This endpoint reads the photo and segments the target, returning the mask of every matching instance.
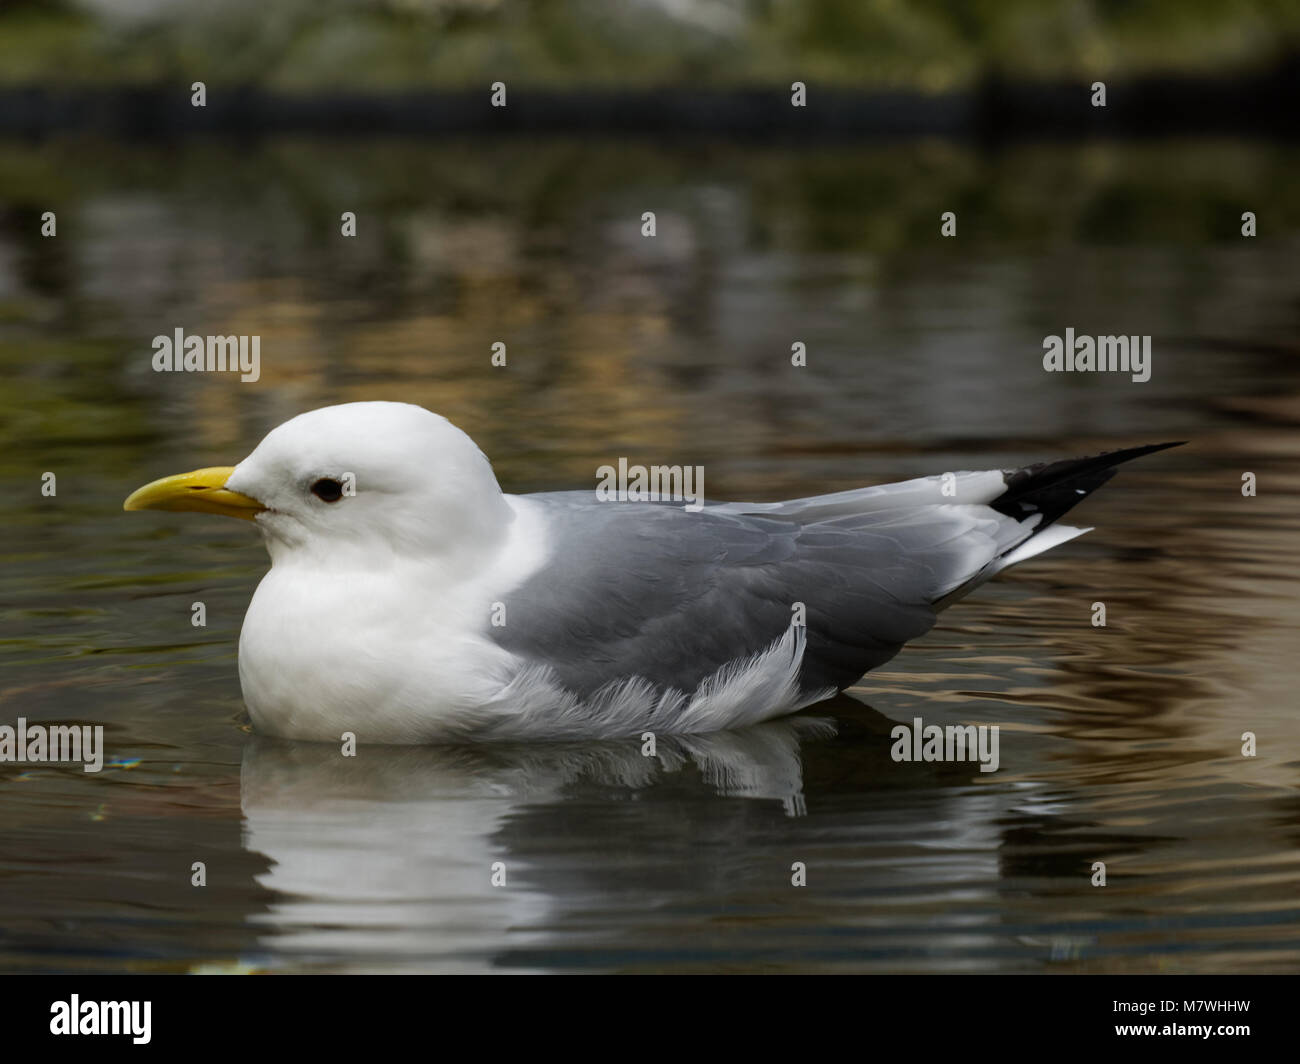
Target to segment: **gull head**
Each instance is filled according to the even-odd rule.
[[[352,553],[379,564],[394,556],[454,558],[496,544],[512,514],[485,456],[467,435],[442,417],[415,405],[391,402],[359,402],[321,408],[298,416],[274,428],[243,461],[233,467],[209,467],[155,481],[130,494],[123,509],[189,510],[222,514],[255,521],[264,533],[273,560],[320,556],[333,564]]]

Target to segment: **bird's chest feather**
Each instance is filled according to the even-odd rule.
[[[263,579],[248,609],[240,639],[239,668],[245,700],[259,732],[334,742],[349,730],[362,742],[408,742],[437,736],[440,722],[453,722],[460,709],[494,690],[507,663],[493,643],[480,635],[489,623],[490,597],[471,584],[422,590],[419,574],[315,574],[296,567],[276,567]]]

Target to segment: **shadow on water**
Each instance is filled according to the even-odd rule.
[[[889,758],[889,720],[855,699],[843,695],[803,715],[732,732],[657,738],[654,756],[646,756],[641,740],[416,748],[362,747],[355,758],[343,758],[335,746],[253,738],[245,748],[240,779],[246,846],[272,861],[260,883],[281,897],[255,921],[268,929],[276,949],[364,964],[364,957],[460,955],[460,963],[532,967],[580,962],[566,932],[552,930],[557,922],[582,921],[592,903],[651,914],[690,913],[719,891],[742,886],[761,892],[790,879],[790,868],[822,801],[852,777],[856,812],[877,814],[908,807],[899,795],[971,784],[969,765],[933,764],[913,773]],[[640,920],[622,930],[592,928],[578,935],[584,949],[635,964],[637,953],[658,950]],[[486,927],[505,925],[531,948],[503,955],[481,948]],[[917,802],[911,826],[894,818],[889,830],[907,835],[933,814],[932,802]],[[670,948],[701,961],[714,950],[688,947],[689,936]],[[747,904],[739,903],[726,918],[743,925]],[[492,889],[493,870],[506,881]]]
[[[364,748],[352,759],[330,746],[253,738],[244,750],[241,793],[245,846],[271,860],[259,883],[277,897],[253,922],[266,931],[263,946],[323,967],[442,963],[456,967],[657,969],[749,963],[779,969],[919,963],[938,952],[1015,969],[1024,940],[1041,939],[1053,955],[1068,955],[1073,938],[1096,940],[1087,918],[1003,922],[997,902],[1037,891],[1048,913],[1054,904],[1044,882],[1069,880],[1086,891],[1092,859],[1145,851],[1169,841],[1156,833],[1114,830],[1071,810],[1073,796],[1026,786],[997,786],[971,763],[899,763],[890,758],[892,720],[843,695],[794,719],[709,736],[660,738],[656,757],[645,757],[639,741],[442,748]],[[969,898],[986,897],[978,915],[946,916],[944,899]],[[886,926],[876,907],[901,903],[913,914]],[[510,928],[510,949],[483,948],[501,927]],[[796,861],[803,864],[813,890],[793,886]]]

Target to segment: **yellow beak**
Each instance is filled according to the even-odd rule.
[[[123,509],[128,511],[149,509],[175,511],[192,511],[221,514],[251,520],[267,508],[253,498],[228,490],[224,486],[235,467],[210,467],[156,480],[134,491],[124,502]]]

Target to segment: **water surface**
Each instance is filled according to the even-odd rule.
[[[77,140],[0,144],[0,474],[4,511],[0,719],[103,723],[111,762],[96,776],[72,767],[0,765],[0,968],[25,971],[671,971],[1272,972],[1300,966],[1300,741],[1296,530],[1300,407],[1297,151],[1236,141],[1027,146],[988,156],[936,141],[869,147],[469,140],[110,143]],[[414,400],[447,415],[481,443],[508,492],[594,486],[597,466],[616,461],[703,465],[711,498],[768,500],[963,468],[987,468],[1166,439],[1192,442],[1128,468],[1078,512],[1095,533],[1005,575],[947,613],[932,633],[836,702],[743,732],[662,741],[658,759],[642,758],[639,742],[337,751],[252,736],[239,694],[235,650],[242,613],[267,560],[248,526],[202,515],[122,514],[122,497],[156,475],[239,460],[275,423],[319,404],[373,398]],[[1065,331],[1152,335],[1152,380],[1042,373],[1042,337]],[[151,372],[151,339],[175,330],[262,336],[262,380]],[[998,724],[1002,766],[894,763],[889,728],[919,716],[931,724]],[[958,213],[958,238],[938,236],[944,210]],[[342,211],[358,213],[357,238],[338,235]],[[1244,210],[1257,212],[1260,236],[1239,236]],[[58,237],[38,235],[44,210],[57,212]],[[644,210],[657,212],[657,238],[639,235]],[[508,344],[508,367],[491,367],[493,342]],[[807,345],[808,366],[789,365],[793,342]],[[57,473],[57,497],[39,494],[45,471]],[[207,887],[190,886],[193,862],[207,865]],[[1244,731],[1257,735],[1258,756],[1240,755]],[[1258,496],[1240,494],[1245,471],[1257,474]]]

